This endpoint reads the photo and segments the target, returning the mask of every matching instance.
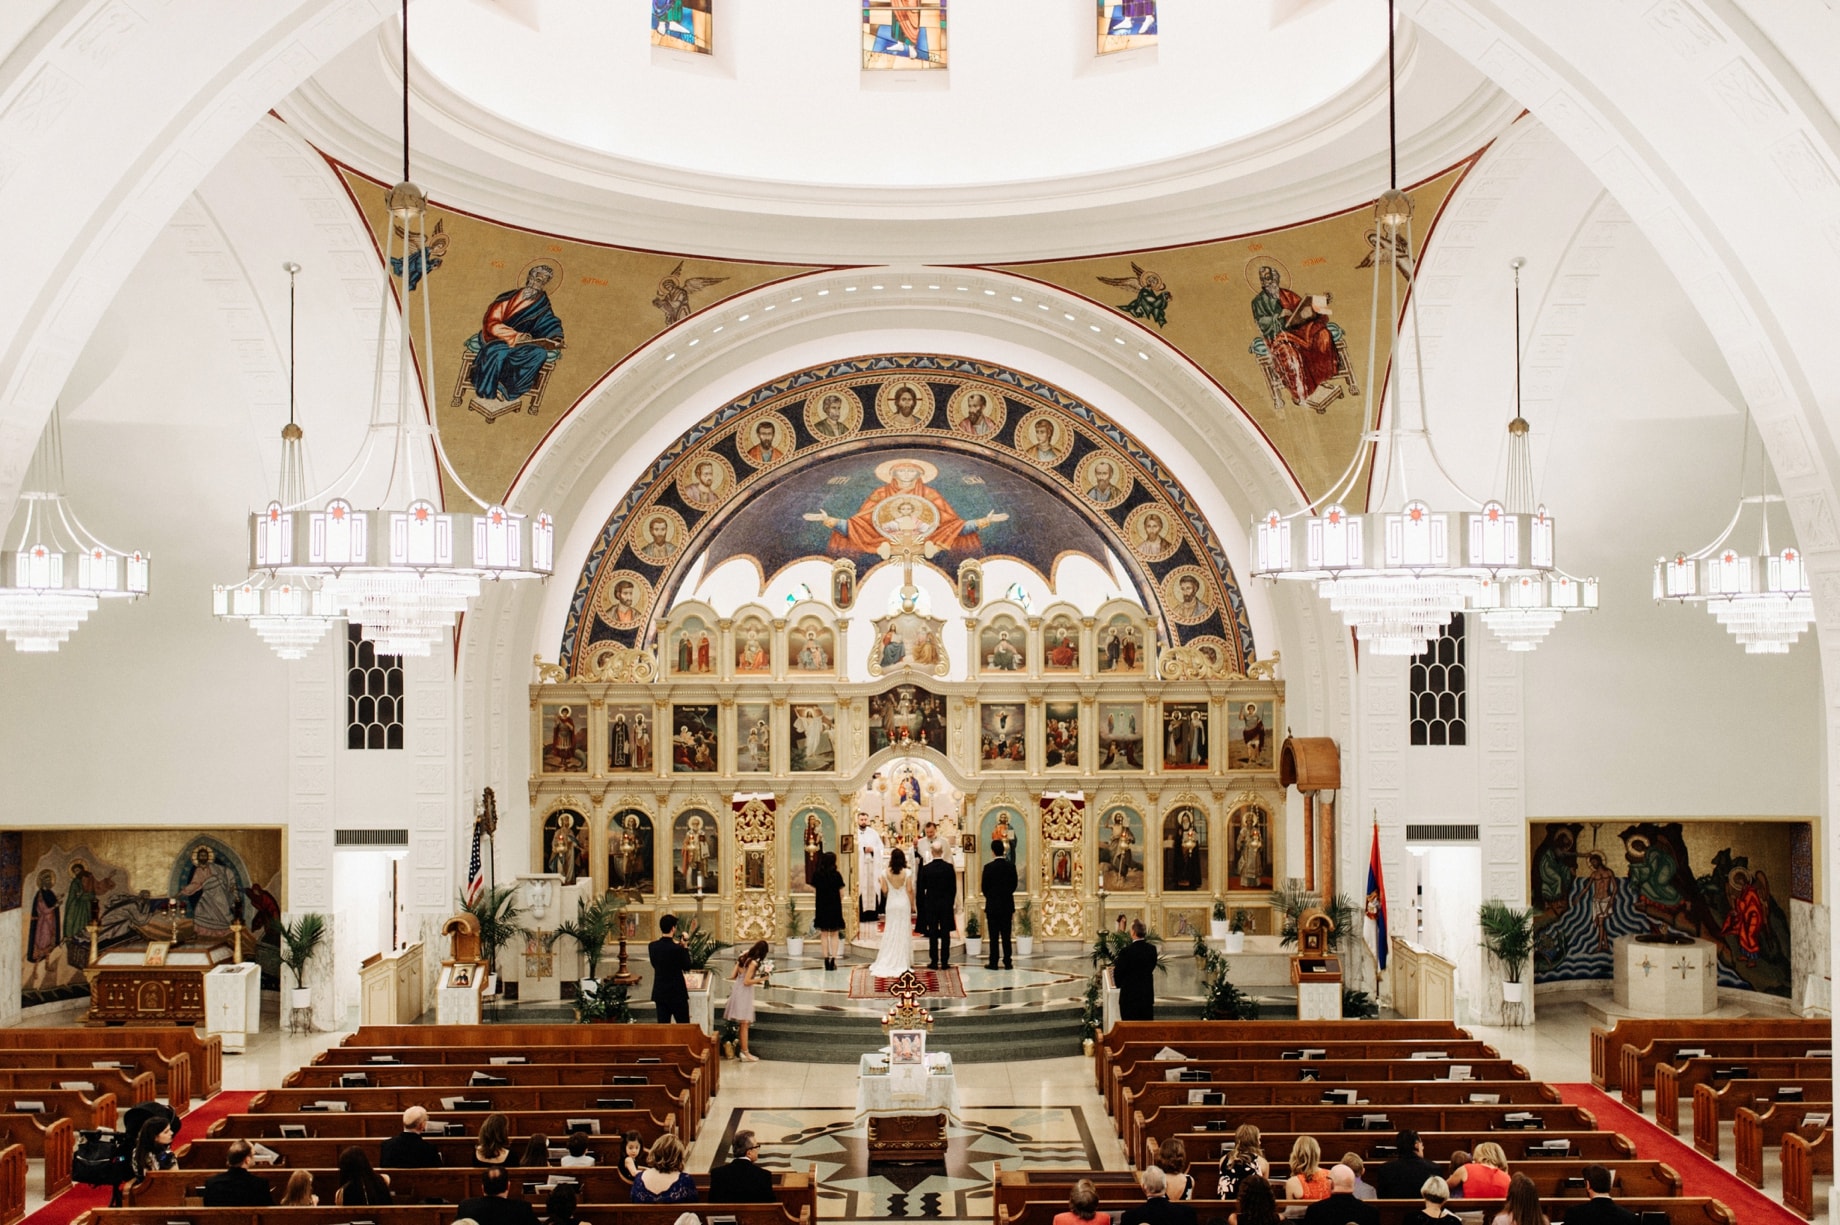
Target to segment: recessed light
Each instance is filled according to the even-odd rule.
[[[883,290],[884,286],[880,284],[873,284],[871,288],[878,291]]]
[[[1098,325],[1089,325],[1089,328],[1096,333],[1102,332],[1102,328]]]
[[[857,287],[853,286],[846,286],[844,292],[857,292]]]
[[[1048,304],[1042,303],[1044,304],[1038,304],[1038,309],[1045,311],[1049,311],[1051,309]]]
[[[1012,302],[1020,303],[1024,300],[1019,296],[1015,295],[1011,295]]]
[[[750,314],[744,314],[739,316],[737,322],[745,322],[750,318]]]
[[[689,347],[693,347],[700,343],[700,339],[693,339],[689,341]]]
[[[1075,321],[1075,316],[1070,313],[1064,313],[1064,318],[1070,321]]]
[[[723,330],[724,325],[718,325],[712,330],[712,335],[719,332]]]
[[[901,289],[906,290],[910,290],[915,287],[911,284],[905,284],[905,283],[900,286]]]
[[[1149,355],[1139,350],[1138,355],[1141,359],[1146,361],[1150,360]]]
[[[941,288],[941,286],[937,284],[929,284],[928,287],[929,290],[937,290]]]
[[[1125,340],[1123,338],[1115,337],[1115,343],[1116,343],[1122,346],[1126,344]]]
[[[822,289],[818,292],[818,296],[827,296],[831,291],[828,289]]]
[[[996,291],[992,289],[986,289],[983,291],[986,296],[996,296]]]
[[[675,352],[667,354],[666,361],[673,360],[676,356]]]
[[[960,286],[955,287],[958,292],[969,292],[969,286]]]
[[[770,311],[775,309],[776,304],[769,304],[762,308],[766,311]]]

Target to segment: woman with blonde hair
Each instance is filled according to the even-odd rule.
[[[676,1203],[697,1201],[698,1194],[695,1182],[684,1169],[686,1151],[681,1141],[674,1134],[666,1133],[653,1143],[647,1157],[647,1165],[632,1182],[631,1200],[635,1203]]]
[[[1542,1210],[1537,1187],[1525,1173],[1516,1173],[1511,1177],[1503,1209],[1493,1218],[1492,1225],[1551,1225]]]
[[[1302,1135],[1293,1144],[1289,1160],[1290,1175],[1284,1184],[1286,1200],[1309,1201],[1326,1199],[1331,1193],[1331,1180],[1329,1174],[1320,1167],[1321,1154],[1319,1144],[1312,1136]]]
[[[1239,1185],[1250,1175],[1255,1174],[1263,1178],[1269,1178],[1269,1164],[1263,1155],[1260,1129],[1254,1124],[1242,1124],[1237,1128],[1232,1150],[1223,1157],[1220,1165],[1217,1198],[1227,1200],[1237,1198]]]
[[[1438,1222],[1460,1220],[1458,1214],[1449,1210],[1446,1205],[1451,1196],[1451,1189],[1442,1177],[1432,1176],[1425,1181],[1419,1190],[1425,1206],[1405,1218],[1402,1225],[1434,1225]]]
[[[1492,1140],[1477,1144],[1470,1163],[1453,1169],[1448,1179],[1453,1194],[1466,1199],[1492,1199],[1505,1196],[1511,1182],[1504,1150]]]
[[[313,1191],[314,1182],[312,1172],[304,1169],[296,1169],[289,1177],[282,1196],[277,1206],[317,1206],[320,1202],[318,1197]]]

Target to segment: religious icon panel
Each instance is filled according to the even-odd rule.
[[[1235,803],[1227,818],[1227,836],[1230,841],[1231,861],[1228,876],[1228,888],[1235,890],[1264,890],[1272,888],[1271,813],[1264,801],[1248,796]]]
[[[835,674],[835,631],[817,616],[806,616],[788,630],[788,671],[801,677],[831,676]]]
[[[1078,672],[1080,668],[1080,639],[1081,629],[1078,621],[1071,616],[1060,615],[1048,622],[1043,632],[1043,670],[1049,672]]]
[[[720,891],[718,843],[718,833],[714,817],[703,809],[691,809],[678,814],[675,823],[677,853],[673,865],[673,892],[680,894],[714,894]]]
[[[770,771],[772,757],[771,706],[764,702],[745,702],[736,704],[736,719],[737,771],[743,773],[762,773]]]
[[[1104,703],[1097,708],[1099,747],[1097,768],[1102,771],[1117,770],[1140,770],[1144,767],[1143,706],[1138,703]]]
[[[1207,770],[1209,763],[1209,715],[1207,702],[1170,702],[1163,705],[1163,730],[1162,763],[1165,771]]]
[[[1143,817],[1135,810],[1126,806],[1117,806],[1107,811],[1099,826],[1098,863],[1102,885],[1109,892],[1139,892],[1145,889],[1145,867],[1143,858],[1144,836]]]
[[[542,711],[542,729],[543,741],[541,759],[542,773],[583,773],[587,772],[588,728],[585,709],[578,716],[575,707],[570,704],[544,704]]]
[[[1155,45],[1158,39],[1157,0],[1097,0],[1098,18],[1098,53],[1102,55]]]
[[[1274,739],[1271,728],[1274,715],[1274,702],[1267,700],[1229,703],[1228,750],[1227,769],[1232,770],[1268,770],[1272,768],[1274,757]]]
[[[864,0],[862,7],[862,68],[869,70],[915,70],[944,69],[947,65],[947,0]]]
[[[716,630],[699,616],[688,616],[671,632],[669,661],[673,676],[712,676],[715,671]]]
[[[1025,868],[1028,863],[1027,830],[1019,809],[1006,805],[1000,805],[985,812],[981,821],[977,852],[979,860],[990,854],[992,842],[1002,843],[1005,858],[1018,867],[1019,888],[1025,890],[1029,887]]]
[[[795,701],[791,707],[790,769],[796,773],[829,772],[837,769],[837,708],[835,703]]]
[[[1026,723],[1026,707],[1021,703],[982,703],[979,707],[981,732],[979,770],[996,772],[1021,772],[1027,769],[1024,731]]]
[[[565,885],[573,884],[588,872],[589,827],[586,817],[579,811],[569,808],[557,808],[545,817],[543,826],[544,848],[544,871],[559,875]]]
[[[758,616],[749,616],[739,621],[734,628],[734,675],[739,676],[765,676],[771,673],[771,631],[766,621]]]
[[[1163,887],[1166,892],[1197,892],[1206,889],[1208,880],[1207,818],[1205,812],[1193,805],[1184,804],[1175,808],[1165,817],[1163,825]]]
[[[608,823],[608,887],[613,890],[634,891],[641,896],[651,895],[653,888],[653,827],[649,815],[636,808],[622,808],[613,814]]]
[[[872,754],[890,747],[914,746],[930,748],[943,754],[948,752],[944,698],[916,685],[900,685],[869,699],[870,749]]]
[[[719,758],[719,732],[716,706],[712,704],[679,704],[672,707],[672,738],[671,743],[672,769],[674,773],[712,773],[717,771]]]
[[[1144,670],[1142,630],[1128,614],[1119,613],[1111,617],[1100,629],[1098,637],[1098,671],[1102,673],[1140,673]]]
[[[608,772],[619,774],[647,774],[653,771],[653,741],[651,725],[652,708],[648,706],[622,705],[608,707]]]
[[[1049,700],[1044,705],[1043,750],[1043,766],[1049,769],[1077,769],[1081,766],[1080,749],[1080,705],[1077,700]]]
[[[982,627],[980,634],[979,665],[984,672],[1018,672],[1028,670],[1026,629],[1008,617],[997,617]]]
[[[708,55],[712,53],[713,15],[711,11],[713,0],[651,0],[651,45]]]
[[[812,893],[811,882],[818,870],[823,853],[837,851],[835,821],[830,812],[817,806],[799,810],[794,816],[790,826],[795,836],[788,843],[790,859],[787,881],[788,891]]]

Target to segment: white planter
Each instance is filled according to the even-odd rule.
[[[1032,954],[1034,940],[1033,936],[1018,936],[1015,941],[1017,953],[1021,956],[1026,957]]]
[[[805,940],[801,938],[788,938],[787,943],[787,951],[789,956],[795,958],[803,956]]]
[[[1524,982],[1515,982],[1503,981],[1501,985],[1503,1002],[1509,1004],[1518,1004],[1524,1001],[1525,986]]]
[[[1225,953],[1229,955],[1243,953],[1245,945],[1245,933],[1228,931],[1222,938]]]
[[[965,946],[967,956],[974,959],[980,956],[983,942],[981,937],[966,937]]]
[[[291,1008],[297,1011],[311,1010],[313,993],[311,988],[291,988],[290,997]]]
[[[1230,929],[1230,920],[1216,920],[1210,919],[1210,939],[1217,941],[1223,941],[1228,938]]]

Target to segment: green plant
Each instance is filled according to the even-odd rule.
[[[703,929],[698,922],[693,920],[688,929],[686,939],[686,947],[691,969],[706,969],[710,959],[717,953],[732,946],[717,938],[713,932]]]
[[[1128,932],[1110,931],[1100,933],[1096,938],[1090,954],[1090,960],[1096,971],[1102,971],[1113,964],[1117,957],[1132,941],[1132,937]],[[1160,945],[1162,941],[1160,934],[1151,929],[1146,937],[1151,943]],[[1167,963],[1159,959],[1157,967],[1159,972],[1167,972]]]
[[[1379,1015],[1379,1002],[1364,991],[1344,988],[1342,992],[1342,1014],[1344,1019],[1373,1019]]]
[[[1225,955],[1207,947],[1201,937],[1196,936],[1198,952],[1202,961],[1202,994],[1201,1017],[1205,1020],[1257,1020],[1261,1007],[1257,1000],[1238,989],[1228,978],[1229,964]]]
[[[1206,939],[1200,932],[1193,933],[1192,956],[1197,960],[1205,963],[1209,950]]]
[[[1484,947],[1502,966],[1506,982],[1521,983],[1525,963],[1532,952],[1534,911],[1530,910],[1516,910],[1498,899],[1491,899],[1482,903],[1478,913]]]
[[[317,913],[304,913],[291,924],[282,922],[279,932],[283,948],[281,961],[293,973],[296,989],[304,988],[304,969],[316,954],[326,936],[325,916]]]
[[[488,965],[496,966],[498,952],[515,938],[529,933],[519,922],[525,911],[517,902],[517,885],[488,886],[469,904],[463,892],[459,898],[460,907],[475,919],[478,929],[482,956]]]
[[[964,934],[967,939],[977,939],[981,937],[982,929],[980,918],[976,912],[972,911],[967,913],[964,925]]]
[[[1280,943],[1285,947],[1296,943],[1298,922],[1303,912],[1312,907],[1319,907],[1327,913],[1333,926],[1328,937],[1328,947],[1334,951],[1354,929],[1356,912],[1348,897],[1339,893],[1325,902],[1316,891],[1307,890],[1299,880],[1292,878],[1271,892],[1269,904],[1283,915]]]
[[[626,986],[596,981],[592,989],[584,990],[578,989],[575,1004],[578,1020],[583,1023],[612,1022],[624,1024],[632,1023],[635,1018],[630,1005],[629,992]]]
[[[1021,938],[1033,938],[1032,899],[1025,901],[1016,915],[1016,931]]]
[[[786,937],[790,940],[805,938],[812,925],[811,921],[800,914],[795,899],[789,896],[787,900],[786,925]]]
[[[1252,917],[1249,911],[1243,908],[1238,908],[1233,911],[1230,926],[1230,930],[1237,933],[1249,933],[1253,925]]]
[[[593,902],[578,900],[576,918],[559,924],[548,938],[551,946],[556,939],[567,938],[575,943],[586,964],[585,978],[596,980],[599,961],[609,940],[618,936],[620,914],[628,904],[624,897],[610,891]]]
[[[1215,922],[1222,922],[1227,920],[1227,910],[1225,901],[1216,896],[1213,900],[1210,915],[1211,920]]]
[[[1094,1039],[1098,1036],[1099,1028],[1103,1018],[1102,991],[1102,974],[1096,971],[1089,979],[1084,997],[1081,1023],[1083,1039]]]
[[[740,1022],[724,1017],[717,1022],[716,1035],[719,1046],[730,1047],[738,1044],[740,1035]]]

